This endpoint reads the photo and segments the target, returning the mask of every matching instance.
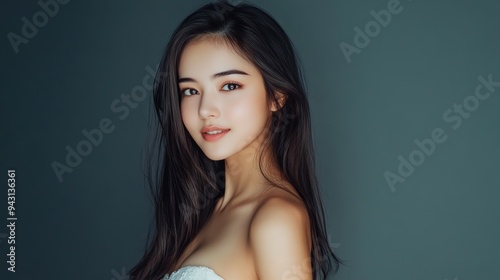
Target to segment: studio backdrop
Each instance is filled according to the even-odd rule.
[[[253,0],[283,26],[296,48],[304,75],[311,109],[316,166],[325,207],[330,246],[345,263],[331,279],[347,280],[378,279],[435,280],[499,279],[500,245],[500,2],[492,0],[467,1],[367,0],[311,1]],[[81,1],[71,0],[5,1],[1,3],[1,77],[0,214],[0,279],[101,279],[124,280],[143,254],[152,212],[143,171],[143,158],[152,106],[152,81],[164,48],[174,29],[186,15],[209,1]]]

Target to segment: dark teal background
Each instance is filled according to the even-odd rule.
[[[478,105],[456,130],[451,127],[456,123],[444,120],[443,114],[457,104],[472,100],[480,76],[500,82],[500,2],[491,0],[471,1],[401,1],[399,14],[393,14],[389,23],[348,61],[339,47],[342,42],[354,45],[355,27],[362,29],[374,19],[371,10],[380,11],[393,1],[266,1],[253,1],[275,17],[292,39],[304,69],[312,114],[318,173],[326,206],[327,224],[333,248],[347,263],[333,279],[351,280],[372,279],[440,280],[499,279],[500,255],[500,86]],[[111,110],[111,104],[125,94],[142,85],[148,67],[155,68],[172,31],[183,18],[206,1],[72,1],[59,7],[58,11],[16,54],[7,37],[10,31],[20,35],[24,17],[32,21],[33,14],[41,10],[36,1],[1,1],[1,111],[1,176],[0,279],[127,279],[125,274],[142,256],[151,209],[143,179],[141,152],[146,139],[151,93],[125,116],[125,111]],[[103,118],[109,118],[114,128],[71,173],[65,173],[60,183],[51,166],[54,161],[64,163],[68,145],[74,149],[85,137],[81,131],[95,129]],[[386,171],[398,174],[399,156],[407,160],[417,146],[414,141],[430,137],[435,128],[441,128],[447,136],[412,174],[391,188],[384,177]],[[16,169],[16,274],[6,271],[7,238],[7,169]]]

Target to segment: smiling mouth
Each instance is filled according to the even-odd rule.
[[[231,129],[228,129],[224,130],[215,130],[207,132],[202,133],[202,136],[205,141],[210,142],[214,142],[218,140],[227,134],[230,130]]]
[[[220,134],[220,133],[229,131],[229,129],[225,130],[217,130],[206,132],[203,134],[213,135]]]

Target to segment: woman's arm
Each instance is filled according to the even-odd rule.
[[[312,280],[312,271],[310,259],[310,238],[309,229],[310,225],[308,216],[305,207],[292,202],[283,198],[278,198],[274,197],[267,200],[257,211],[250,225],[250,244],[254,257],[256,268],[256,272],[260,280],[293,279]]]

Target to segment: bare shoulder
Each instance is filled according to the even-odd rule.
[[[282,192],[275,192],[264,198],[260,204],[256,209],[251,224],[251,228],[258,229],[262,229],[262,227],[266,227],[279,223],[276,225],[286,226],[289,222],[298,223],[304,226],[309,224],[309,219],[306,207],[305,206],[302,201],[290,194]]]
[[[300,271],[305,275],[300,275],[301,279],[312,279],[310,264],[310,225],[307,210],[304,205],[296,198],[290,195],[284,195],[280,192],[265,198],[256,210],[250,224],[249,241],[255,264],[255,269],[259,279],[281,279],[289,275],[297,272],[297,267],[301,267]]]

